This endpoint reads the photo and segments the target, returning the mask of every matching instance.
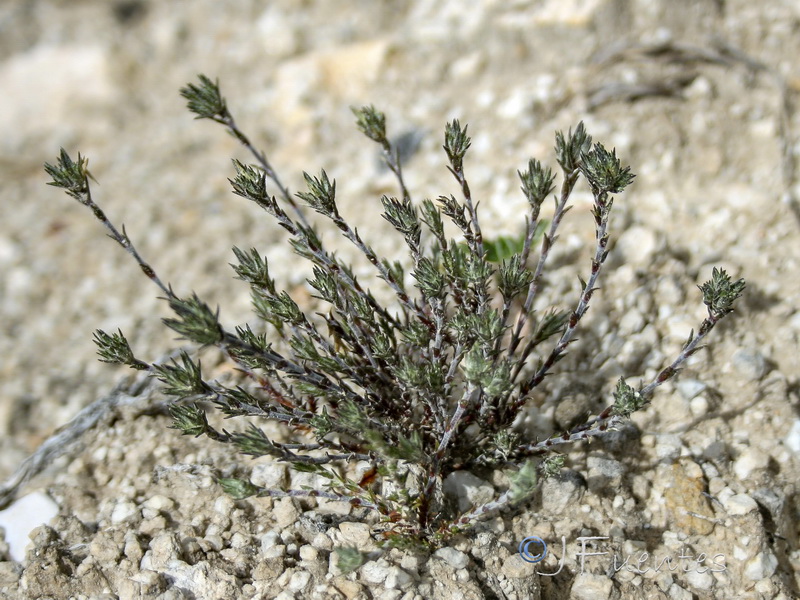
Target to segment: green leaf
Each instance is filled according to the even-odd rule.
[[[452,167],[456,171],[460,171],[463,166],[463,159],[471,144],[471,140],[467,135],[467,125],[462,128],[457,118],[451,122],[446,124],[445,131],[445,143],[443,147],[447,155]]]
[[[356,123],[358,128],[365,136],[374,141],[383,145],[388,144],[386,133],[385,115],[373,106],[370,105],[359,108],[351,107],[351,110],[357,119]]]
[[[89,187],[88,179],[92,176],[88,170],[88,159],[78,154],[78,161],[73,161],[69,156],[65,150],[61,148],[58,160],[55,166],[45,162],[44,169],[53,179],[48,185],[59,187],[66,190],[67,194],[80,201],[83,201],[88,193]]]
[[[553,185],[555,178],[550,168],[543,166],[537,159],[530,159],[527,171],[522,172],[518,172],[522,185],[522,190],[534,212],[534,217],[538,216],[539,209],[544,200],[554,189]]]
[[[744,279],[740,279],[735,282],[733,282],[725,270],[714,267],[712,273],[712,279],[699,286],[703,294],[703,302],[708,308],[709,314],[718,319],[723,317],[733,311],[733,304],[740,297],[744,290],[746,285]]]
[[[613,149],[610,154],[600,143],[596,143],[591,151],[583,153],[580,167],[595,195],[609,193],[621,193],[633,180],[635,175],[631,173],[629,165],[623,168]]]
[[[518,471],[509,474],[509,478],[511,482],[510,492],[512,501],[517,502],[529,496],[536,488],[538,477],[536,465],[533,460],[528,460],[522,465]]]
[[[174,422],[168,428],[180,430],[183,435],[190,435],[197,437],[204,434],[209,430],[209,426],[205,412],[195,404],[180,404],[176,403],[169,406],[169,412]]]
[[[93,340],[98,347],[98,353],[101,361],[114,364],[125,364],[137,370],[147,370],[150,366],[135,358],[127,340],[118,328],[118,333],[109,334],[99,329],[95,331]]]
[[[187,107],[191,112],[195,114],[197,119],[207,118],[214,120],[225,119],[228,115],[225,101],[220,92],[219,86],[217,81],[212,81],[206,76],[201,73],[198,77],[200,81],[199,85],[193,84],[189,84],[180,90],[180,94],[187,100]]]
[[[234,478],[220,478],[216,481],[223,489],[228,494],[237,500],[241,500],[259,493],[261,488],[252,484],[252,483],[247,480]]]
[[[212,311],[194,292],[190,299],[182,299],[175,296],[168,298],[170,308],[178,315],[177,319],[163,319],[164,324],[178,333],[184,338],[202,345],[212,345],[221,342],[225,336],[218,320],[218,311]]]
[[[633,413],[644,407],[649,401],[625,382],[621,376],[613,393],[614,401],[613,414],[627,418]]]
[[[336,182],[329,180],[326,172],[322,170],[319,178],[310,176],[309,174],[304,172],[303,175],[309,191],[307,192],[298,192],[296,196],[307,203],[310,207],[320,214],[331,217],[338,215],[335,199],[336,193]]]
[[[557,161],[566,174],[571,174],[580,166],[583,154],[589,150],[592,140],[591,136],[586,131],[583,122],[580,122],[574,132],[570,129],[566,138],[562,132],[556,132],[556,148]]]
[[[335,550],[337,557],[337,567],[343,574],[347,574],[359,568],[366,560],[366,555],[353,547],[340,547]]]
[[[214,391],[202,378],[201,366],[200,362],[194,363],[185,351],[181,351],[180,355],[181,363],[172,358],[171,364],[152,365],[156,376],[165,386],[163,393],[181,398],[204,395]]]
[[[231,440],[237,447],[242,454],[258,457],[268,455],[281,457],[283,453],[273,444],[262,430],[251,423],[246,432],[235,433],[231,435]]]

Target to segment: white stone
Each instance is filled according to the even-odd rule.
[[[798,419],[793,422],[791,429],[784,440],[784,445],[795,453],[800,454],[800,419]]]
[[[280,532],[275,530],[271,530],[261,536],[261,547],[262,551],[271,548],[277,544],[280,537]]]
[[[25,549],[30,541],[28,536],[36,528],[49,522],[58,512],[58,506],[46,495],[40,492],[33,492],[17,500],[7,508],[0,512],[0,525],[5,531],[5,540],[9,547],[9,554],[14,561],[21,562],[25,559]]]
[[[235,504],[234,499],[227,495],[224,495],[217,498],[214,503],[214,511],[222,515],[229,515],[235,509]]]
[[[578,600],[603,600],[610,597],[613,589],[613,583],[611,579],[603,575],[598,575],[587,573],[581,573],[574,580],[571,590],[571,598]]]
[[[705,571],[701,571],[693,569],[684,574],[686,580],[692,588],[704,590],[709,590],[714,585],[715,580],[710,570]]]
[[[573,471],[568,471],[564,470],[557,476],[545,479],[542,485],[542,501],[544,510],[550,514],[558,514],[564,511],[575,502],[579,500],[584,490],[585,483],[580,475]]]
[[[746,494],[735,494],[722,501],[727,512],[732,515],[743,515],[758,509],[757,503],[753,498]]]
[[[709,409],[709,402],[705,395],[698,395],[698,396],[690,400],[690,409],[694,417],[702,417],[706,415]]]
[[[114,505],[111,516],[111,522],[114,524],[119,524],[131,518],[138,513],[138,508],[131,500],[121,500]]]
[[[289,589],[294,592],[298,592],[302,590],[306,587],[309,582],[311,578],[311,574],[307,571],[296,571],[292,576],[288,584]]]
[[[380,584],[384,582],[389,574],[389,570],[385,563],[382,559],[378,561],[370,561],[361,566],[361,578],[368,583],[373,584]]]
[[[346,516],[350,514],[352,510],[352,506],[349,502],[339,501],[333,501],[321,498],[318,501],[317,513],[321,515],[333,514],[334,515]]]
[[[333,547],[333,543],[329,536],[324,533],[320,532],[314,538],[311,543],[311,544],[315,549],[325,551],[330,551]]]
[[[313,561],[317,559],[318,555],[317,549],[310,545],[304,545],[299,548],[299,557],[303,560]]]
[[[261,554],[263,558],[268,559],[276,558],[281,557],[286,555],[286,546],[282,545],[276,545],[265,550],[262,549]]]
[[[772,576],[775,572],[778,563],[777,559],[773,553],[769,551],[765,551],[760,553],[747,563],[744,570],[745,577],[753,581],[758,581]]]
[[[85,123],[94,128],[98,128],[85,119],[81,120],[77,116],[82,110],[111,107],[115,98],[115,87],[112,80],[112,67],[108,50],[101,45],[82,44],[74,46],[67,45],[59,46],[40,45],[26,52],[20,52],[0,64],[0,79],[3,83],[4,106],[0,114],[0,128],[4,133],[3,144],[13,146],[24,142],[24,136],[32,137],[61,129],[63,135],[65,123]],[[103,121],[108,119],[97,118],[93,121]]]
[[[753,381],[757,381],[763,377],[767,371],[767,365],[766,360],[763,354],[757,350],[753,349],[740,349],[735,351],[731,359],[731,363],[736,373],[746,380]]]
[[[668,595],[671,600],[693,600],[694,597],[692,593],[675,583],[673,583],[669,589]]]
[[[270,462],[254,465],[250,477],[252,484],[270,489],[282,489],[286,486],[288,465],[282,463]]]
[[[768,465],[769,459],[768,455],[755,448],[746,448],[739,456],[734,463],[733,470],[736,476],[741,480],[745,480],[753,473],[766,469]]]
[[[393,566],[388,569],[388,573],[385,580],[385,587],[389,589],[401,589],[406,587],[412,583],[413,577],[408,573],[402,569],[396,566]]]
[[[645,327],[646,323],[645,319],[641,312],[635,308],[628,309],[621,318],[617,330],[618,334],[622,336],[629,336],[640,332]]]
[[[341,539],[344,545],[351,545],[360,548],[368,544],[371,539],[369,526],[365,523],[344,522],[339,524],[339,530],[341,534]]]
[[[299,512],[291,497],[283,497],[274,506],[272,514],[277,526],[282,529],[288,527],[296,522],[299,516]]]
[[[664,434],[656,436],[656,453],[659,459],[666,461],[673,461],[679,457],[681,453],[681,449],[683,444],[680,436],[673,434]]]
[[[469,557],[464,553],[450,547],[446,547],[438,550],[433,554],[446,562],[455,569],[465,568],[469,562]]]
[[[141,569],[145,569],[160,570],[167,566],[170,562],[180,557],[181,549],[180,545],[175,534],[170,532],[164,532],[159,534],[150,542],[149,549],[142,561]]]
[[[288,56],[296,52],[300,43],[299,28],[293,25],[285,13],[276,7],[271,6],[254,21],[254,32],[263,42],[262,46],[266,54],[274,56]]]

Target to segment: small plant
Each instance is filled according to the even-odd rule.
[[[443,148],[462,197],[444,196],[415,205],[405,184],[398,153],[386,136],[385,116],[371,106],[353,110],[359,130],[378,145],[399,186],[399,197],[382,197],[383,215],[407,244],[414,290],[409,290],[402,264],[378,256],[337,210],[336,185],[323,170],[318,176],[304,174],[308,190],[291,195],[267,159],[238,128],[216,83],[202,75],[199,82],[180,90],[195,117],[219,122],[253,154],[256,165],[234,161],[233,193],[258,204],[288,232],[295,253],[313,264],[313,277],[307,281],[326,310],[309,316],[270,276],[267,257],[234,247],[236,276],[250,285],[255,314],[272,328],[223,327],[217,312],[195,295],[179,297],[139,255],[124,228],[120,233],[93,200],[86,157],[72,158],[62,149],[56,165],[44,165],[52,183],[89,208],[160,290],[175,315],[163,323],[194,344],[219,347],[254,383],[230,388],[203,378],[201,365],[185,352],[170,364],[151,364],[136,357],[123,333],[95,332],[101,360],[147,371],[164,383],[163,392],[171,397],[172,426],[187,435],[208,437],[254,457],[268,455],[328,481],[322,489],[264,489],[245,477],[220,479],[218,484],[237,499],[252,496],[328,498],[371,509],[381,516],[383,540],[390,545],[437,544],[487,514],[528,498],[541,479],[556,474],[565,460],[558,447],[607,434],[648,404],[656,388],[673,377],[720,320],[728,315],[746,285],[715,268],[711,280],[699,287],[709,312],[696,333],[690,333],[679,355],[651,382],[636,390],[620,378],[607,408],[571,430],[540,440],[526,440],[513,427],[530,396],[565,354],[588,307],[608,252],[610,216],[614,195],[622,192],[635,177],[614,154],[591,140],[582,123],[567,134],[557,133],[555,151],[562,178],[550,224],[540,219],[540,207],[556,188],[554,172],[533,158],[519,175],[528,206],[523,237],[485,241],[463,163],[471,141],[457,119],[446,125]],[[582,176],[592,191],[596,243],[589,271],[571,308],[536,313],[533,308],[550,252],[573,190]],[[334,253],[326,250],[304,211],[306,206],[324,217],[362,252],[398,299],[395,311],[381,305]],[[443,480],[457,469],[506,469],[511,487],[491,502],[460,513],[443,496]],[[252,419],[246,428],[235,432],[213,429],[205,416],[210,402],[226,416]],[[264,419],[280,422],[294,436],[290,444],[274,441],[256,424]],[[459,240],[445,234],[445,217],[456,226]],[[358,474],[346,467],[360,461],[369,466]]]

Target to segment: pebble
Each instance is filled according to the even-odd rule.
[[[613,588],[613,583],[611,579],[603,575],[598,575],[587,573],[581,573],[575,579],[571,589],[571,598],[578,600],[602,600],[610,598]]]
[[[181,549],[180,544],[175,533],[171,532],[164,532],[154,537],[150,543],[149,550],[142,559],[141,568],[159,571],[166,567],[170,562],[180,557]]]
[[[753,349],[737,349],[734,353],[731,359],[731,363],[736,373],[743,378],[749,381],[758,381],[767,373],[767,362],[763,354],[757,350]]]
[[[299,548],[299,555],[302,560],[310,561],[314,561],[318,558],[318,553],[317,549],[310,545],[304,545]]]
[[[163,495],[157,494],[147,499],[143,504],[143,506],[154,510],[163,511],[167,511],[173,509],[175,505],[175,501],[174,500]]]
[[[300,513],[293,502],[292,498],[284,497],[279,500],[274,506],[272,513],[274,519],[277,526],[281,529],[287,528],[295,523]]]
[[[767,468],[769,463],[769,456],[763,452],[755,448],[745,448],[733,464],[733,470],[736,476],[741,480],[745,480],[755,473],[759,473]]]
[[[214,511],[222,515],[229,516],[233,511],[235,507],[234,499],[227,495],[224,495],[217,498],[214,503]]]
[[[623,464],[617,460],[596,456],[589,455],[587,462],[589,468],[588,477],[588,482],[590,490],[595,490],[603,488],[607,486],[618,486],[625,472],[625,468]]]
[[[352,510],[352,506],[349,502],[339,501],[332,501],[324,499],[319,499],[318,502],[317,513],[323,515],[327,514],[345,516],[349,515]]]
[[[33,492],[17,500],[7,508],[0,512],[0,525],[5,531],[5,540],[9,546],[9,552],[12,559],[21,563],[25,557],[25,549],[29,542],[29,534],[39,526],[49,522],[58,512],[58,507],[50,497],[40,492]]]
[[[97,561],[101,563],[112,562],[116,562],[122,553],[123,547],[114,540],[110,531],[101,531],[94,538],[89,545],[89,554]]]
[[[287,481],[288,465],[282,463],[270,462],[266,462],[255,465],[251,472],[250,478],[253,484],[270,489],[283,489],[286,485]]]
[[[324,533],[318,533],[314,538],[311,543],[311,544],[315,549],[323,551],[331,551],[333,548],[333,543],[329,536]]]
[[[230,542],[230,548],[237,549],[241,549],[246,548],[250,545],[251,541],[250,536],[243,534],[239,532],[235,532],[231,537]]]
[[[673,462],[680,457],[681,451],[683,444],[681,436],[674,434],[665,434],[656,436],[656,454],[661,461],[668,462]]]
[[[558,514],[565,511],[576,502],[579,502],[586,488],[586,482],[582,475],[574,471],[569,470],[565,470],[555,476],[547,479],[542,484],[542,498],[543,510],[549,514]]]
[[[536,570],[534,564],[526,561],[517,553],[515,553],[505,559],[502,568],[502,573],[509,578],[524,578],[534,575]]]
[[[797,454],[800,454],[800,419],[796,419],[793,423],[784,441],[785,446]]]
[[[389,589],[402,589],[408,587],[413,581],[413,577],[401,568],[396,566],[389,567],[385,582],[385,587]]]
[[[465,568],[469,562],[469,557],[464,553],[449,547],[438,549],[433,555],[443,560],[455,569]]]
[[[670,586],[668,593],[670,600],[693,600],[694,597],[692,593],[675,583]]]
[[[377,561],[370,561],[361,566],[361,579],[371,584],[380,584],[385,581],[389,574],[389,570],[388,565],[384,559],[381,559]]]
[[[725,509],[730,515],[743,515],[755,510],[758,510],[758,506],[755,500],[747,494],[734,494],[722,501]]]
[[[279,539],[281,539],[280,532],[275,530],[271,530],[261,536],[261,547],[262,551],[271,548],[277,544]]]
[[[352,545],[360,549],[364,546],[369,544],[371,540],[370,533],[370,529],[369,525],[365,523],[349,522],[344,522],[339,524],[339,529],[343,545]]]
[[[744,576],[753,581],[758,581],[772,576],[775,572],[779,561],[771,551],[765,551],[758,554],[746,564],[744,571]]]
[[[292,576],[288,584],[289,589],[294,592],[299,592],[303,590],[308,584],[311,578],[311,574],[307,571],[296,571]]]
[[[714,586],[715,580],[710,570],[705,571],[696,569],[692,569],[685,573],[686,580],[690,585],[691,588],[702,590],[709,590]]]
[[[111,514],[111,522],[114,524],[119,524],[133,517],[138,514],[138,507],[131,500],[121,500],[116,503]]]
[[[702,417],[706,415],[709,409],[709,402],[705,395],[698,395],[690,400],[689,404],[691,413],[694,417],[698,418]]]
[[[652,264],[653,257],[659,245],[659,241],[654,230],[640,226],[632,226],[624,231],[618,239],[615,250],[618,251],[627,263],[635,265],[648,265]]]

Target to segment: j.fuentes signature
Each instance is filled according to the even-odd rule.
[[[579,572],[583,574],[588,558],[606,556],[611,556],[612,566],[614,573],[625,570],[639,574],[644,574],[651,570],[654,572],[679,570],[683,572],[695,571],[699,573],[712,572],[722,572],[727,569],[725,553],[717,553],[711,556],[705,553],[694,554],[684,548],[679,554],[651,555],[645,551],[635,554],[620,556],[615,553],[587,548],[587,543],[600,542],[610,538],[599,536],[580,536],[576,540],[580,547],[574,557],[579,566]],[[538,563],[544,560],[548,553],[548,546],[544,540],[535,536],[524,538],[518,549],[520,555],[526,562]],[[554,576],[560,573],[563,568],[567,554],[565,536],[561,536],[562,548],[561,557],[558,563],[558,569],[553,572],[543,572],[536,570],[537,574],[544,576]]]

